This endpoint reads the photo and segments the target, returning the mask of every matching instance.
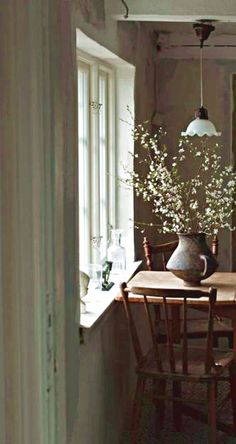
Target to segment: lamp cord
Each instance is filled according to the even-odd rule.
[[[200,46],[200,83],[201,99],[201,107],[203,107],[203,63],[202,56],[203,50],[203,46]]]
[[[121,0],[121,1],[123,4],[125,8],[125,12],[124,17],[126,20],[129,16],[129,9],[127,4],[125,0]]]

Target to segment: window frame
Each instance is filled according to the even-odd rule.
[[[81,50],[77,50],[77,60],[78,82],[79,80],[79,67],[88,69],[89,75],[89,86],[88,90],[89,100],[89,107],[88,122],[89,134],[88,138],[89,142],[89,160],[88,171],[91,178],[89,182],[89,191],[90,209],[88,213],[90,245],[87,246],[86,262],[102,262],[105,257],[109,238],[109,227],[116,227],[116,217],[117,213],[116,200],[116,177],[117,173],[116,132],[116,75],[114,67],[99,59],[88,54]],[[104,246],[100,258],[97,250],[92,246],[92,239],[101,237],[101,207],[98,203],[100,200],[100,184],[101,176],[96,172],[100,171],[100,157],[99,150],[100,146],[99,131],[99,112],[94,112],[91,103],[94,102],[99,104],[99,76],[106,76],[107,101],[106,105],[107,111],[106,127],[107,129],[106,160],[108,177],[106,183],[106,202],[107,210],[106,215],[107,225],[103,245],[105,240],[105,249]],[[78,179],[78,195],[80,195],[79,178]],[[78,135],[78,152],[79,150],[79,133]],[[83,258],[79,263],[84,263]],[[80,159],[80,152],[78,155]]]

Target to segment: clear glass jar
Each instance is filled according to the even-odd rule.
[[[107,259],[112,262],[112,272],[117,273],[123,270],[125,270],[126,266],[126,259],[125,248],[121,245],[122,233],[123,230],[117,229],[112,229],[111,232],[110,244],[107,251]]]

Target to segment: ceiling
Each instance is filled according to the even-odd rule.
[[[179,58],[184,57],[198,57],[199,40],[196,36],[195,32],[193,28],[193,24],[202,20],[210,22],[215,26],[215,29],[204,43],[205,48],[204,53],[204,58],[236,59],[236,0],[198,0],[197,2],[193,0],[156,0],[149,0],[147,3],[142,0],[109,0],[111,15],[114,19],[123,22],[136,21],[144,23],[154,35],[154,41],[157,48],[161,49],[159,57],[175,57]]]
[[[193,23],[179,22],[154,22],[150,23],[153,28],[162,32],[176,33],[187,34],[195,36],[193,29]],[[236,35],[236,23],[229,22],[225,23],[218,21],[217,21],[211,23],[215,26],[215,30],[213,34],[216,36],[221,35]]]
[[[183,22],[150,22],[145,24],[150,28],[150,32],[153,32],[155,36],[155,45],[161,49],[159,56],[162,58],[170,57],[179,58],[199,58],[199,40],[196,36],[195,31],[193,28],[193,23]],[[212,23],[215,27],[215,29],[204,43],[204,58],[227,59],[236,59],[236,23],[230,23],[216,22],[212,21]]]
[[[236,0],[161,0],[150,0],[146,1],[140,0],[106,0],[106,4],[109,15],[115,19],[115,20],[155,22],[185,22],[190,23],[202,19],[206,20],[213,19],[219,20],[225,23],[236,23]]]

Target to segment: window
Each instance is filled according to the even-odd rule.
[[[115,127],[115,107],[114,98],[115,94],[114,71],[111,66],[85,54],[80,53],[78,57],[78,120],[79,141],[78,145],[79,153],[79,213],[80,263],[86,263],[100,261],[105,258],[110,226],[115,226],[115,191],[116,159],[114,147]]]
[[[76,33],[78,57],[78,136],[79,166],[78,173],[79,207],[79,236],[80,270],[90,275],[90,281],[95,292],[97,288],[97,282],[101,273],[101,265],[106,257],[110,227],[122,229],[122,244],[125,248],[127,268],[125,276],[127,280],[134,272],[138,264],[134,263],[133,220],[133,192],[125,187],[117,186],[117,177],[124,175],[123,164],[128,165],[131,170],[133,161],[129,153],[134,151],[133,140],[129,125],[125,122],[129,120],[128,106],[134,116],[134,88],[135,68],[124,60],[119,57],[84,34],[81,30],[77,29]],[[117,291],[117,286],[113,286],[110,291],[101,294],[97,291],[96,298],[87,295],[86,303],[90,309],[79,317],[79,309],[76,316],[80,325],[88,328],[93,325],[112,302]],[[94,237],[96,241],[102,239],[101,247],[98,251],[93,244]],[[80,294],[83,295],[83,288],[82,275],[80,275]],[[118,283],[113,276],[112,281]]]

